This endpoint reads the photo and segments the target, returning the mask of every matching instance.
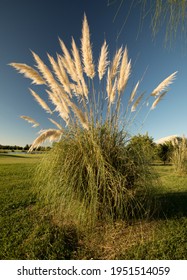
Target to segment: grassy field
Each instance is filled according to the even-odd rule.
[[[98,225],[94,232],[86,235],[77,234],[76,229],[70,225],[63,228],[58,227],[55,221],[50,218],[44,208],[40,208],[40,204],[32,192],[32,174],[37,162],[41,159],[42,155],[6,155],[0,154],[0,255],[0,259],[187,259],[187,176],[175,174],[172,166],[168,165],[165,166],[161,165],[154,166],[159,174],[161,184],[158,189],[157,200],[160,204],[159,211],[155,212],[151,219],[138,221],[128,224],[123,221],[118,221],[112,227],[106,224]]]

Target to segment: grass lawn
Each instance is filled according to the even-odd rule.
[[[159,165],[154,167],[159,174],[161,185],[158,190],[158,199],[161,204],[162,213],[157,213],[149,220],[137,221],[129,225],[123,221],[118,221],[114,226],[102,225],[98,225],[94,232],[86,235],[78,235],[75,229],[71,225],[64,228],[59,228],[56,224],[47,214],[45,210],[41,208],[39,203],[36,198],[32,193],[32,178],[33,170],[42,155],[6,155],[0,154],[0,259],[187,259],[187,176],[175,174],[171,165],[163,166]]]

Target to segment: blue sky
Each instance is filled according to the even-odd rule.
[[[187,134],[186,122],[187,118],[187,92],[187,55],[184,43],[179,35],[171,48],[164,48],[164,27],[160,31],[157,37],[153,40],[150,25],[150,16],[144,20],[142,30],[138,33],[140,22],[140,5],[133,6],[128,18],[127,17],[132,1],[124,0],[115,21],[114,17],[122,0],[113,1],[112,5],[108,5],[109,0],[34,0],[30,1],[20,0],[0,0],[0,144],[21,145],[31,144],[40,129],[52,127],[48,119],[49,115],[38,105],[29,92],[28,88],[30,87],[43,97],[44,91],[38,86],[32,86],[30,80],[25,78],[7,64],[14,62],[25,63],[33,67],[34,63],[30,50],[35,52],[48,64],[46,52],[54,56],[61,52],[58,40],[59,36],[71,49],[71,35],[75,38],[76,43],[80,46],[80,40],[83,16],[85,11],[88,19],[93,46],[94,60],[98,60],[99,51],[104,40],[108,43],[111,57],[121,45],[127,45],[129,56],[132,60],[132,71],[127,90],[131,90],[133,86],[145,74],[139,90],[149,93],[165,78],[174,72],[178,71],[177,77],[166,96],[149,115],[140,131],[141,122],[144,111],[140,114],[135,123],[136,131],[133,127],[133,134],[139,132],[143,133],[148,132],[155,140],[162,137],[175,134],[180,135]],[[39,129],[34,128],[18,116],[25,115],[35,118],[42,125]],[[120,33],[120,31],[126,19],[126,23]]]

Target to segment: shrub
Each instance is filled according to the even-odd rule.
[[[151,164],[154,159],[155,159],[156,153],[156,145],[153,140],[153,138],[148,136],[148,134],[143,135],[139,134],[137,135],[136,135],[131,138],[129,143],[128,146],[129,149],[132,149],[138,154],[142,157],[143,155],[144,160],[148,161],[147,162],[147,164]]]

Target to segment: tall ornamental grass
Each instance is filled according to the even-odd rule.
[[[56,117],[48,119],[56,128],[50,128],[39,132],[39,136],[35,139],[30,148],[30,152],[41,145],[44,141],[49,140],[56,143],[49,153],[45,155],[35,174],[35,190],[38,194],[39,199],[44,203],[56,222],[88,226],[94,225],[97,221],[110,220],[127,217],[133,217],[144,208],[145,197],[150,191],[152,186],[151,173],[147,160],[143,160],[144,155],[129,149],[127,143],[129,139],[127,127],[135,118],[138,109],[147,101],[151,102],[150,110],[154,109],[167,92],[167,88],[176,76],[176,72],[165,78],[145,99],[145,93],[139,93],[139,80],[135,85],[129,96],[125,111],[124,119],[121,119],[121,110],[122,100],[131,72],[131,60],[129,60],[127,47],[118,49],[110,62],[108,58],[108,46],[105,40],[102,46],[97,65],[94,61],[89,28],[86,16],[84,14],[80,51],[72,37],[72,48],[70,52],[60,38],[60,44],[63,54],[57,54],[56,59],[48,54],[51,69],[45,64],[36,53],[32,52],[36,65],[36,69],[25,64],[11,63],[12,66],[28,78],[32,79],[33,84],[44,86],[48,98],[48,102],[32,89],[30,91],[34,98],[46,112]],[[39,126],[38,122],[30,116],[20,116],[35,127]],[[56,112],[60,120],[57,120]]]
[[[187,141],[185,137],[184,135],[181,140],[182,141],[177,140],[177,137],[173,143],[174,149],[173,147],[173,152],[171,158],[171,160],[174,166],[176,172],[181,173],[187,173]]]

